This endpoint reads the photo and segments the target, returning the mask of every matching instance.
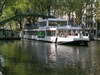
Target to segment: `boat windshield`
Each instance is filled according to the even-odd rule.
[[[49,21],[49,26],[63,26],[67,25],[67,21]]]

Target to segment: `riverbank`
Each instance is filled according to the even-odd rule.
[[[0,40],[21,40],[21,38],[19,37],[4,37],[0,38]]]

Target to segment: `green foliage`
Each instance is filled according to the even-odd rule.
[[[99,24],[100,22],[100,1],[97,1],[96,4],[97,9],[96,10],[96,20]]]
[[[86,3],[86,5],[90,4],[90,3],[94,1],[92,0],[38,0],[40,1],[34,0],[0,0],[0,15],[1,13],[0,21],[1,21],[8,18],[13,16],[17,14],[36,13],[40,14],[47,15],[51,12],[52,12],[52,15],[55,16],[61,16],[67,13],[68,14],[70,15],[71,12],[75,11],[77,18],[77,19],[81,20],[82,10],[83,6],[84,8],[84,3]],[[19,19],[19,20],[23,20],[21,19],[23,18]],[[3,10],[2,8],[3,6]]]

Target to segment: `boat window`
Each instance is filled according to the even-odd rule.
[[[77,36],[79,32],[78,30],[67,30],[67,34],[70,35],[72,35]]]
[[[46,22],[45,21],[43,22],[39,22],[39,26],[46,26]]]
[[[49,26],[57,26],[57,22],[53,21],[49,21]]]
[[[66,30],[61,29],[59,30],[58,31],[58,36],[62,37],[66,37],[67,35]]]
[[[39,38],[44,38],[45,36],[45,31],[39,31],[37,35],[38,35]]]
[[[83,36],[88,36],[88,32],[87,31],[83,31],[82,35],[83,33]]]
[[[67,21],[49,21],[49,26],[62,26],[67,25]]]
[[[61,26],[63,26],[67,25],[67,21],[62,21],[60,22]]]
[[[24,31],[23,34],[26,35],[37,35],[37,31]]]
[[[48,37],[49,36],[55,36],[55,32],[57,31],[53,30],[48,30],[46,32]]]
[[[35,31],[34,30],[33,35],[37,35],[37,31]]]
[[[75,30],[75,35],[77,36],[79,34],[79,30]]]
[[[67,30],[67,34],[70,35],[71,35],[71,30]]]
[[[86,33],[85,33],[87,37],[88,35],[87,31]]]
[[[33,31],[25,31],[24,34],[27,35],[33,35]]]

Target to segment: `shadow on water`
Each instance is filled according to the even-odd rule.
[[[98,57],[95,50],[95,52],[92,46],[87,47],[83,46],[70,46],[60,45],[56,45],[52,43],[47,43],[41,42],[30,40],[20,40],[22,41],[7,42],[3,42],[1,46],[0,44],[0,50],[2,55],[4,59],[3,73],[4,75],[98,75],[100,74],[99,72],[96,74],[95,71],[96,73],[98,69],[96,70],[93,69],[96,67],[98,66],[96,64],[100,63],[96,59],[94,59]],[[94,43],[91,43],[91,45],[94,45]],[[94,53],[96,54],[95,56]]]

